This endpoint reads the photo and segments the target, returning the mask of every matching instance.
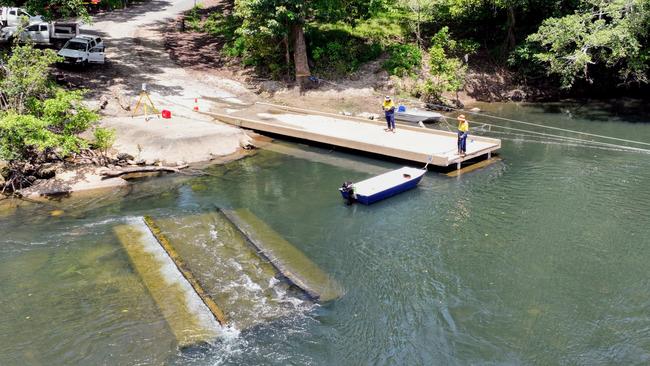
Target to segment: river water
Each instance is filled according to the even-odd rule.
[[[159,178],[135,183],[129,190],[98,196],[8,207],[5,201],[0,214],[0,365],[107,364],[238,365],[457,365],[480,364],[503,365],[644,365],[650,363],[650,155],[611,148],[588,148],[578,144],[512,133],[491,135],[504,138],[500,162],[454,179],[438,172],[429,172],[418,188],[369,207],[344,205],[336,190],[344,180],[358,180],[400,166],[396,163],[287,142],[243,160],[205,169],[209,176]],[[146,214],[179,219],[214,211],[215,207],[249,209],[331,275],[346,290],[342,299],[316,306],[284,285],[274,283],[259,289],[233,277],[233,286],[242,286],[240,303],[254,304],[238,313],[240,329],[210,345],[180,352],[174,338],[113,233],[112,227]],[[491,114],[626,139],[650,141],[650,121],[645,113],[613,108],[611,104],[578,106],[574,104],[538,105],[495,104],[479,106]],[[205,234],[187,242],[198,242],[184,259],[189,264],[196,263],[196,277],[215,278],[216,262],[233,260],[211,252],[215,244]]]

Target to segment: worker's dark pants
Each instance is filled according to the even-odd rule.
[[[395,129],[395,119],[394,112],[385,112],[385,116],[387,123],[388,129]]]
[[[466,142],[468,135],[468,133],[466,132],[458,131],[458,150],[463,153],[467,152],[466,151]]]

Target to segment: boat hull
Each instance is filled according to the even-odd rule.
[[[414,188],[418,185],[424,175],[424,170],[422,173],[415,177],[402,183],[377,192],[369,195],[360,194],[358,193],[353,195],[352,199],[357,202],[367,205],[369,205],[401,193]],[[347,190],[339,189],[343,198],[349,201],[351,193]]]
[[[395,112],[395,120],[412,123],[424,122],[422,123],[433,123],[438,122],[442,119],[442,115],[434,112],[408,113],[410,112]]]

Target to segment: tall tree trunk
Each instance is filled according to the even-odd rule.
[[[308,60],[303,28],[302,23],[294,23],[292,26],[292,33],[294,45],[293,49],[296,79],[301,89],[307,86],[309,81],[308,79],[311,74],[309,69]]]
[[[286,82],[289,82],[291,78],[290,75],[290,67],[291,63],[290,48],[289,34],[285,33],[283,40],[283,41],[285,48],[285,53],[286,73]]]

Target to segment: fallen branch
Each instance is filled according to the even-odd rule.
[[[125,103],[124,102],[122,95],[118,91],[114,91],[112,94],[112,95],[116,100],[118,104],[122,109],[126,111],[130,111],[131,110],[130,103],[129,104]]]
[[[117,177],[126,174],[136,173],[157,172],[171,172],[176,173],[180,172],[180,170],[188,167],[188,165],[183,165],[175,167],[155,166],[146,166],[128,167],[120,169],[102,171],[101,175],[108,178]]]

